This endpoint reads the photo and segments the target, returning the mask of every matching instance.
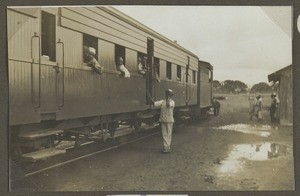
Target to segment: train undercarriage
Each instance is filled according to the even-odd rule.
[[[35,162],[41,160],[43,160],[56,155],[66,153],[67,149],[76,148],[95,142],[106,142],[106,140],[111,140],[115,141],[115,138],[128,134],[136,133],[148,127],[159,126],[159,120],[160,110],[149,110],[145,111],[129,113],[108,115],[95,117],[90,117],[60,121],[44,121],[38,124],[34,124],[11,126],[10,135],[11,146],[10,151],[12,159],[21,162]],[[176,108],[174,112],[175,123],[185,123],[197,119],[202,116],[206,115],[207,111],[209,107],[201,109],[195,106],[193,107],[188,107]]]

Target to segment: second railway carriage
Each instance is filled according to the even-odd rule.
[[[39,150],[44,140],[50,140],[50,147],[54,145],[54,138],[72,135],[78,136],[84,128],[110,130],[112,135],[121,122],[137,127],[143,122],[152,122],[158,120],[159,110],[151,109],[148,96],[152,96],[155,100],[164,99],[164,90],[171,88],[174,92],[174,99],[176,104],[175,115],[177,120],[198,116],[211,105],[212,66],[208,63],[200,61],[196,55],[184,48],[128,16],[111,7],[71,7],[23,8],[9,7],[8,12],[8,45],[9,79],[9,120],[13,151],[26,141],[34,141],[31,147]],[[95,58],[103,68],[101,75],[95,72],[84,63],[83,46],[93,47],[96,52]],[[130,73],[130,78],[122,77],[116,67],[116,60],[120,55],[124,60],[124,64]],[[137,58],[147,56],[148,70],[146,76],[138,74]],[[159,81],[155,80],[155,76],[159,76]]]

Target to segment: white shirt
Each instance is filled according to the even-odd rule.
[[[171,106],[167,107],[166,104],[166,100],[164,100],[156,101],[154,104],[155,107],[160,107],[161,109],[160,117],[159,121],[161,122],[165,122],[172,123],[174,122],[173,114],[173,110],[175,106],[175,102],[171,99],[170,98],[170,103],[169,105]]]
[[[126,67],[122,64],[122,65],[119,66],[119,70],[124,73],[124,77],[130,77],[130,74]]]

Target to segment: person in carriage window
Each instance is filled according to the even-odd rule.
[[[138,59],[138,73],[144,76],[146,75],[147,71],[149,71],[149,67],[147,63],[147,57],[145,56],[144,55],[143,60],[140,56]],[[154,65],[154,79],[158,82],[160,82],[159,75],[158,76],[159,65],[155,64]]]
[[[84,46],[83,49],[84,55],[83,59],[84,57],[84,63],[88,66],[92,68],[96,73],[101,74],[103,69],[103,68],[98,62],[96,59],[96,49],[95,49],[92,47]]]
[[[122,76],[125,77],[130,77],[130,73],[124,65],[124,61],[122,57],[118,57],[117,62],[118,60],[116,68],[120,71]]]
[[[144,76],[146,75],[147,70],[145,66],[145,62],[143,58],[143,61],[141,57],[139,57],[138,60],[138,73]]]

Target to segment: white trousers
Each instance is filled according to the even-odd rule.
[[[173,123],[171,123],[161,122],[161,126],[163,141],[164,148],[165,150],[169,150],[170,148],[172,135]]]

